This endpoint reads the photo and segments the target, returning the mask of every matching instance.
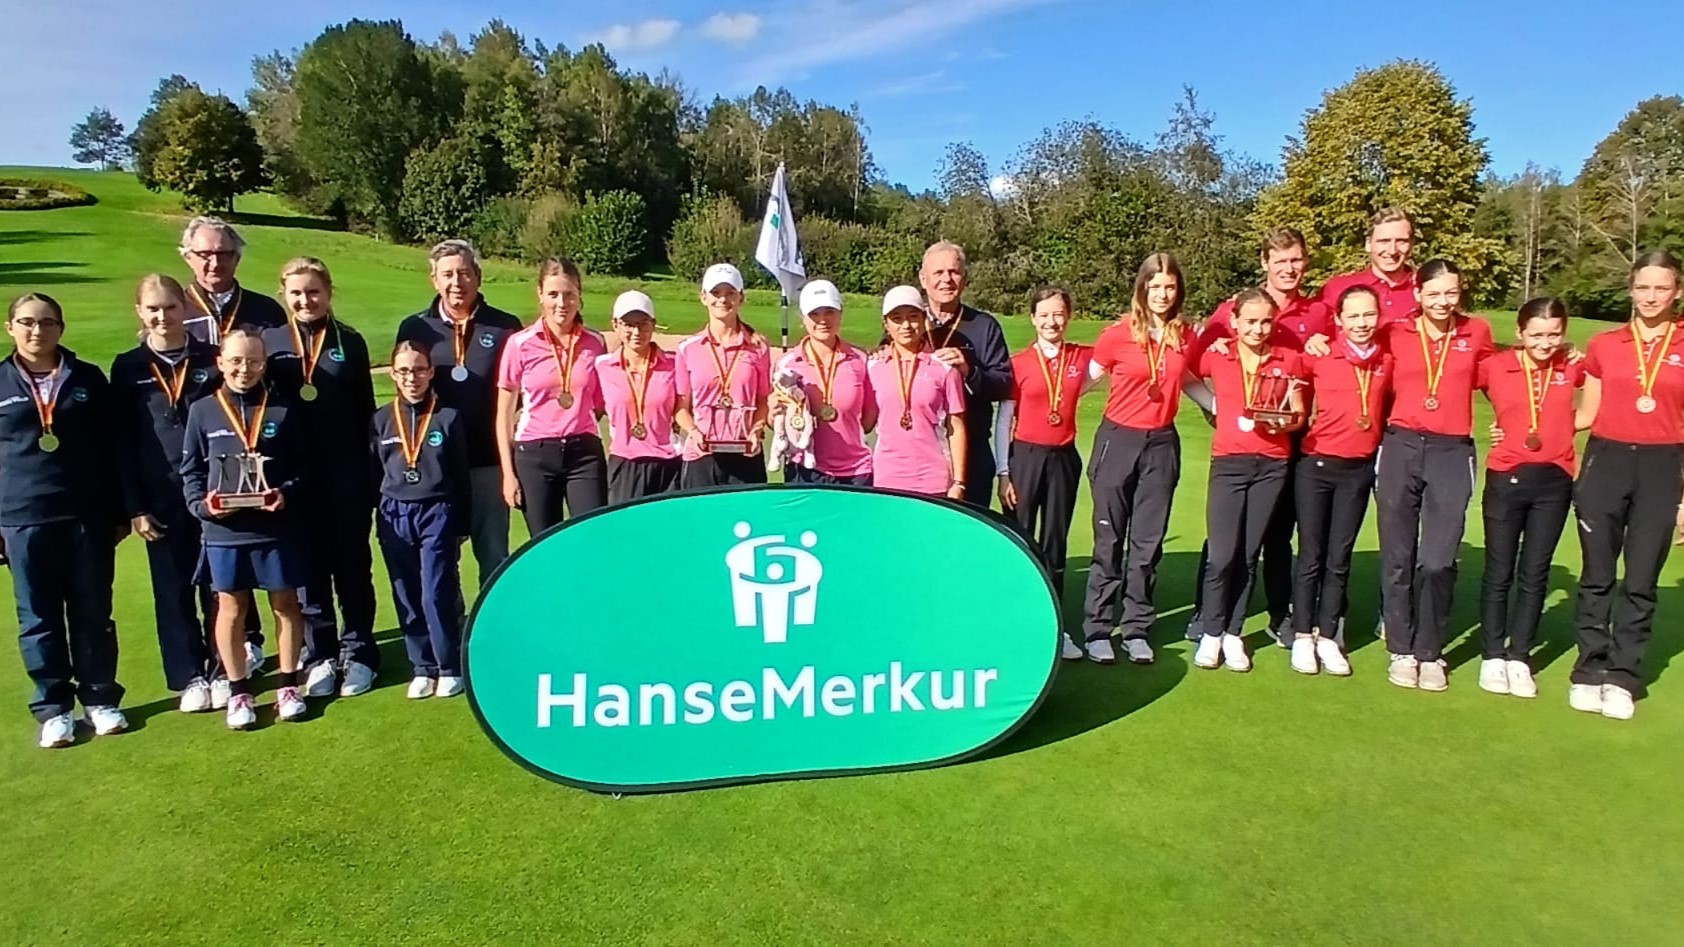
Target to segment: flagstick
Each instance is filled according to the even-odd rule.
[[[789,348],[789,301],[787,293],[780,293],[781,309],[781,348],[786,352]]]

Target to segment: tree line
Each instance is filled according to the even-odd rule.
[[[1024,310],[1027,293],[1042,281],[1069,284],[1085,311],[1108,314],[1125,310],[1138,260],[1160,248],[1180,256],[1189,277],[1188,308],[1200,313],[1258,277],[1256,237],[1268,226],[1295,225],[1309,238],[1312,279],[1362,265],[1367,219],[1378,206],[1403,206],[1418,220],[1417,257],[1448,255],[1471,273],[1476,304],[1499,307],[1545,291],[1562,296],[1581,314],[1620,316],[1624,267],[1643,249],[1684,237],[1684,103],[1677,96],[1643,101],[1600,144],[1575,179],[1532,167],[1512,179],[1495,178],[1469,103],[1431,63],[1401,61],[1366,70],[1323,96],[1285,143],[1279,168],[1227,149],[1191,87],[1168,110],[1166,126],[1150,141],[1139,141],[1094,118],[1054,124],[995,166],[968,142],[949,145],[937,170],[937,187],[919,194],[887,181],[873,159],[861,110],[799,99],[783,88],[704,102],[675,76],[625,70],[601,45],[550,48],[495,19],[463,45],[452,35],[418,42],[397,22],[352,21],[329,27],[299,51],[258,56],[243,105],[176,75],[162,79],[130,136],[107,110],[97,108],[71,135],[78,162],[131,165],[144,185],[181,192],[191,209],[231,209],[234,196],[267,187],[300,209],[388,239],[421,242],[465,234],[491,255],[530,259],[564,253],[594,272],[633,275],[664,263],[685,274],[721,259],[750,264],[759,214],[776,165],[785,163],[808,268],[850,291],[873,292],[911,277],[924,245],[945,237],[968,248],[977,304],[1008,312]]]

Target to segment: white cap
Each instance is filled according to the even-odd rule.
[[[633,290],[621,293],[614,302],[612,319],[619,320],[630,313],[641,312],[653,318],[655,312],[653,302],[648,295],[640,291]]]
[[[722,284],[728,284],[739,291],[744,289],[744,279],[737,267],[728,263],[719,263],[711,266],[704,273],[702,280],[701,287],[704,292],[710,292]]]
[[[893,288],[887,292],[883,298],[882,315],[886,316],[897,309],[905,307],[915,308],[921,311],[927,311],[922,292],[918,288],[908,285],[901,285]]]
[[[801,290],[799,296],[799,307],[803,316],[809,315],[814,311],[821,308],[830,308],[839,310],[843,309],[843,299],[837,287],[831,281],[819,279],[808,282]]]

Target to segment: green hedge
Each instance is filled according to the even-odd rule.
[[[43,210],[63,207],[91,205],[97,202],[97,198],[80,188],[63,182],[20,178],[0,178],[0,210]]]

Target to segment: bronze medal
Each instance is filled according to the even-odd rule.
[[[631,425],[630,432],[632,437],[638,439],[646,438],[647,432],[646,426],[641,422]]]
[[[911,411],[904,412],[900,419],[900,425],[903,430],[911,431],[913,424],[913,419]]]
[[[557,397],[557,403],[564,409],[571,408],[575,402],[574,396],[569,391],[561,391]]]
[[[819,412],[818,412],[820,419],[826,422],[831,422],[836,420],[838,416],[838,412],[834,405],[827,402],[820,405]]]
[[[1366,432],[1372,429],[1372,420],[1366,416],[1359,416],[1356,422],[1357,430]]]
[[[1165,399],[1161,388],[1158,384],[1154,383],[1147,388],[1147,396],[1148,400],[1155,403],[1161,402]]]
[[[1538,434],[1532,433],[1527,436],[1524,442],[1525,448],[1530,451],[1536,451],[1541,450],[1542,444],[1542,440]]]
[[[1423,406],[1428,411],[1437,411],[1441,405],[1437,397],[1429,396],[1424,399]]]
[[[731,410],[734,406],[734,401],[729,393],[722,392],[715,402],[715,407],[722,410]]]
[[[1057,411],[1054,411],[1048,414],[1048,422],[1051,426],[1056,427],[1062,426],[1063,419],[1061,414]]]
[[[420,472],[415,467],[411,467],[405,470],[403,477],[404,481],[408,484],[414,485],[419,483],[421,479]]]

